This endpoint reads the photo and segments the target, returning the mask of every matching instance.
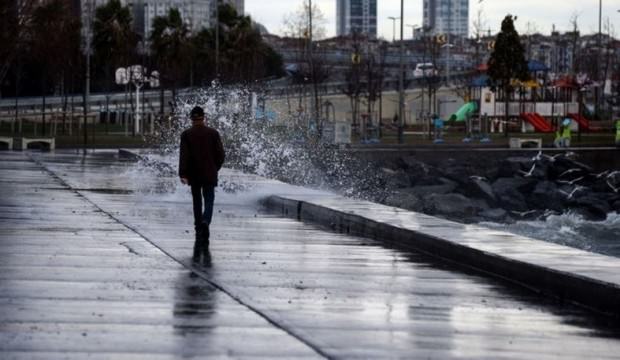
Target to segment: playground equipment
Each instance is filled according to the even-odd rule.
[[[587,131],[600,131],[603,130],[599,127],[597,127],[591,126],[590,122],[587,118],[580,114],[576,113],[569,113],[568,116],[569,117],[579,124],[580,128]]]
[[[461,122],[466,120],[474,115],[478,109],[478,105],[475,101],[472,101],[465,103],[458,111],[450,116],[450,121],[456,121]]]
[[[546,121],[544,117],[537,113],[520,113],[520,117],[532,125],[536,131],[541,132],[549,133],[554,131],[553,127]]]

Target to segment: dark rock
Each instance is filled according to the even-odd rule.
[[[432,194],[423,198],[424,202],[424,211],[430,214],[440,214],[448,216],[452,218],[459,217],[469,217],[474,216],[479,212],[488,209],[488,205],[483,201],[474,201],[460,194],[451,193],[449,194]]]
[[[427,164],[416,159],[415,156],[407,156],[399,159],[398,164],[404,169],[420,175],[430,175],[432,168]]]
[[[502,177],[493,182],[492,188],[496,196],[499,196],[511,192],[515,190],[522,193],[529,193],[533,190],[537,183],[535,179],[519,177]]]
[[[448,183],[446,184],[436,185],[418,186],[405,189],[401,189],[405,192],[418,196],[424,196],[432,194],[446,194],[451,192],[455,190],[457,185],[453,183]]]
[[[617,200],[612,203],[611,207],[615,212],[620,214],[620,200]]]
[[[572,199],[569,203],[571,207],[581,208],[581,212],[587,219],[592,220],[605,220],[612,209],[608,202],[606,197],[604,194],[588,193],[588,194]]]
[[[555,161],[550,165],[548,173],[551,179],[557,179],[570,180],[575,179],[579,177],[585,176],[593,172],[592,168],[584,164],[570,158],[565,155],[556,156]]]
[[[423,207],[423,203],[418,196],[406,192],[395,191],[385,197],[384,204],[408,210],[415,211],[422,211]]]
[[[402,170],[396,170],[396,171],[386,168],[382,168],[383,176],[385,183],[386,188],[391,189],[407,188],[411,186],[411,181],[409,175]]]
[[[531,208],[544,209],[550,209],[560,211],[564,208],[564,204],[566,200],[566,195],[560,193],[556,184],[550,181],[544,181],[537,183],[531,195],[526,199]]]
[[[502,177],[512,177],[516,175],[520,174],[520,171],[529,171],[529,170],[534,162],[531,158],[523,157],[510,157],[500,162],[498,166],[498,171],[497,176],[501,178]]]
[[[491,209],[485,210],[479,213],[478,216],[486,220],[496,222],[501,222],[505,220],[507,218],[508,214],[504,209],[498,208],[493,208],[495,209]]]
[[[466,196],[473,197],[481,198],[485,200],[490,203],[495,203],[497,200],[497,198],[490,183],[483,178],[475,176],[470,177],[468,181],[463,188],[463,190]]]

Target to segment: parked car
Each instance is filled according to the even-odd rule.
[[[413,72],[413,77],[415,78],[430,77],[437,76],[438,72],[434,65],[431,63],[418,63],[415,68]]]

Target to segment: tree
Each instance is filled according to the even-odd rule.
[[[518,33],[515,29],[514,24],[515,19],[511,15],[507,15],[501,25],[501,31],[497,36],[495,42],[495,46],[488,63],[488,74],[493,83],[494,88],[502,91],[505,103],[505,112],[506,130],[508,125],[509,113],[509,104],[510,96],[514,90],[514,80],[524,81],[529,78],[528,68],[524,53],[525,52]]]
[[[325,18],[321,10],[315,3],[311,8],[305,0],[300,6],[296,12],[287,15],[284,19],[284,32],[286,36],[298,39],[300,47],[299,52],[300,55],[298,65],[303,83],[311,86],[313,99],[312,112],[313,119],[316,123],[319,137],[321,136],[322,126],[322,116],[321,97],[319,89],[329,75],[329,69],[326,65],[325,52],[320,49],[315,49],[314,42],[325,37]],[[300,93],[300,102],[301,96],[304,91],[302,86]]]
[[[43,135],[45,135],[45,96],[56,84],[64,78],[64,72],[68,69],[67,54],[71,54],[79,35],[79,24],[75,18],[70,15],[68,0],[53,0],[36,7],[32,15],[31,40],[32,52],[39,66],[40,72],[40,81],[43,98],[42,116],[43,124]]]
[[[187,69],[190,68],[193,55],[189,29],[182,19],[179,10],[175,8],[171,8],[166,16],[161,16],[153,18],[152,31],[150,38],[151,51],[157,63],[161,78],[162,84],[172,88],[174,97],[178,81],[187,73]]]
[[[24,0],[18,1],[2,0],[0,3],[0,29],[0,52],[0,84],[3,84],[6,76],[17,58],[19,53],[23,51],[27,41],[33,10],[37,0]]]
[[[326,29],[325,27],[326,19],[320,8],[316,3],[312,5],[312,11],[310,11],[307,1],[303,1],[296,11],[288,14],[284,17],[283,24],[284,27],[283,32],[285,36],[293,38],[308,38],[309,32],[309,20],[312,16],[312,40],[320,40],[326,38]]]
[[[131,12],[128,6],[122,6],[119,0],[111,0],[106,4],[101,6],[96,9],[93,24],[93,34],[94,64],[95,72],[103,77],[103,83],[107,92],[110,92],[114,69],[128,66],[130,61],[135,55],[135,51],[139,36],[132,30],[132,19]],[[110,97],[109,94],[106,98],[106,114],[108,113]],[[106,116],[106,130],[109,122],[109,120]]]
[[[95,62],[96,67],[104,72],[106,86],[109,91],[109,84],[112,78],[112,70],[118,67],[129,65],[129,62],[134,55],[139,36],[132,30],[132,18],[130,9],[126,6],[122,6],[119,0],[111,0],[106,4],[96,9],[93,25],[93,45]]]
[[[224,83],[229,82],[251,82],[273,76],[281,76],[283,72],[282,58],[269,46],[263,40],[259,29],[249,16],[238,15],[235,8],[228,4],[223,4],[219,7],[220,67],[219,81]],[[192,37],[194,56],[197,61],[192,67],[201,83],[209,82],[216,77],[215,70],[215,28],[202,30]]]

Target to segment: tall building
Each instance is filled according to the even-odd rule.
[[[360,33],[369,35],[371,37],[376,37],[377,33],[377,0],[337,0],[337,35],[348,35],[354,33]]]
[[[134,29],[143,39],[148,39],[152,30],[152,22],[155,17],[162,16],[166,16],[171,8],[178,9],[183,20],[190,30],[196,32],[203,28],[207,28],[211,27],[214,20],[214,13],[215,5],[217,0],[119,0],[123,6],[129,6],[131,10],[134,24]],[[94,18],[95,9],[100,6],[104,5],[110,0],[79,0],[81,4],[81,12],[82,24],[88,24],[88,13]],[[239,14],[244,14],[244,0],[219,0],[220,3],[228,3],[234,6]]]
[[[469,33],[469,0],[423,0],[423,24],[424,28],[428,29],[435,34],[448,34],[467,37]]]

